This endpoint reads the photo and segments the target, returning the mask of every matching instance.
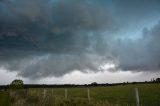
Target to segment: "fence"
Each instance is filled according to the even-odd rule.
[[[89,105],[91,103],[93,103],[94,99],[93,93],[94,94],[96,91],[97,95],[99,92],[89,88],[82,88],[78,91],[78,92],[80,93],[79,94],[75,94],[77,93],[77,91],[75,91],[74,91],[69,88],[68,89],[66,88],[60,88],[62,89],[56,88],[58,89],[52,88],[53,89],[49,88],[46,88],[42,89],[29,89],[23,90],[24,92],[22,92],[19,90],[16,92],[15,93],[11,92],[12,97],[18,98],[18,96],[22,96],[23,98],[23,93],[25,93],[25,97],[29,97],[28,101],[31,102],[36,101],[37,99],[37,97],[39,97],[41,102],[41,106],[45,106],[47,100],[50,99],[52,102],[53,98],[54,97],[55,97],[59,95],[60,95],[65,99],[63,100],[67,100],[70,99],[71,95],[71,93],[75,95],[77,95],[79,95],[75,97],[77,97],[82,93],[80,92],[79,92],[80,91],[82,91],[82,89],[83,89],[84,93],[83,91],[83,94],[85,93],[86,96],[83,96],[87,102],[88,100]],[[140,106],[140,103],[139,92],[138,88],[135,88],[131,90],[135,91],[134,92],[134,98],[136,106]],[[107,95],[107,93],[105,92],[102,94],[100,95],[104,96],[102,95]],[[130,105],[126,105],[129,106],[130,106]],[[113,93],[112,91],[111,93]],[[109,94],[108,92],[108,96]],[[79,98],[81,98],[80,96]],[[20,97],[19,99],[21,99]],[[133,103],[132,105],[133,106]]]
[[[138,88],[135,88],[135,96],[136,106],[140,106],[139,93]],[[90,89],[87,89],[87,97],[89,104],[91,102]],[[67,89],[64,89],[64,96],[66,100],[68,96],[68,92]],[[44,89],[43,94],[43,98],[47,97],[46,96],[46,89]],[[52,95],[54,95],[53,91],[54,91],[52,88]]]

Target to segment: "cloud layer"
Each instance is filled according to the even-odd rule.
[[[123,2],[129,7],[128,11],[124,11],[125,9],[121,7],[125,4],[121,3],[118,6],[118,1],[111,2],[110,0],[106,1],[88,0],[89,1],[83,0],[79,1],[71,0],[67,1],[63,0],[11,0],[6,1],[4,0],[0,2],[0,65],[10,71],[16,71],[20,76],[30,78],[41,78],[51,76],[61,76],[67,73],[77,70],[84,72],[91,71],[101,71],[100,66],[105,64],[112,63],[116,64],[116,69],[136,71],[158,71],[160,66],[160,58],[159,60],[160,49],[159,45],[160,39],[160,23],[156,24],[155,26],[150,29],[146,29],[142,30],[141,38],[136,40],[130,39],[126,36],[124,40],[119,32],[120,28],[118,24],[124,22],[125,16],[119,14],[122,10],[125,14],[137,11],[134,5],[140,4],[139,10],[140,8],[144,8],[140,11],[146,15],[146,11],[158,13],[157,9],[158,7],[156,3],[157,1],[152,2],[157,8],[147,7],[149,3],[135,1],[131,9],[127,1]],[[131,14],[136,17],[141,16],[138,12],[137,14]],[[126,15],[126,23],[129,22]],[[152,14],[154,19],[157,15]],[[109,2],[112,6],[107,6]],[[117,22],[123,18],[121,22]]]

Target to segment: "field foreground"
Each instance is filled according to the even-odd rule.
[[[97,87],[82,87],[62,88],[44,88],[46,89],[38,88],[34,88],[18,90],[13,90],[9,89],[5,90],[0,90],[0,106],[134,106],[136,105],[135,92],[135,88],[138,88],[139,90],[140,105],[143,106],[160,106],[160,84],[130,84],[128,85],[107,86]]]

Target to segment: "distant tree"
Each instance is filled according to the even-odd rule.
[[[160,82],[160,78],[156,78],[156,82]]]
[[[13,80],[10,85],[10,88],[15,89],[22,89],[24,85],[23,81],[18,79],[14,80]]]
[[[132,84],[137,84],[137,82],[132,82]]]
[[[148,83],[148,81],[145,81],[145,83]]]
[[[98,83],[97,82],[93,82],[93,83],[90,84],[92,85],[98,85]]]

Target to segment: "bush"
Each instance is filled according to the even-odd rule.
[[[24,84],[23,85],[23,81],[21,80],[16,80],[18,79],[14,80],[13,80],[10,85],[10,88],[15,89],[22,89]]]

